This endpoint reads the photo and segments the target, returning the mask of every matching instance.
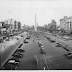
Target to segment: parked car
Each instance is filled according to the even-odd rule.
[[[38,46],[41,47],[43,45],[40,43],[38,43]]]
[[[3,70],[17,70],[17,66],[16,66],[12,64],[9,63],[5,65],[2,69]]]
[[[16,56],[17,55],[23,57],[23,54],[20,53],[16,53],[11,56]]]
[[[67,58],[72,59],[72,52],[70,52],[65,54],[64,54]]]
[[[50,38],[50,42],[55,42],[55,40],[51,39]]]
[[[43,48],[40,49],[41,53],[42,54],[46,54],[45,49]]]
[[[24,54],[22,52],[16,51],[12,54],[18,53],[19,54]]]
[[[17,54],[12,55],[17,58],[22,58],[24,56]]]
[[[20,62],[20,58],[16,58],[12,56],[9,60],[15,60],[16,62]]]
[[[18,52],[25,52],[25,50],[21,49],[17,49]]]
[[[58,43],[56,43],[56,47],[62,47],[62,45]]]
[[[63,54],[66,56],[72,54],[72,52],[67,52],[69,53]]]
[[[7,63],[14,63],[19,64],[20,60],[21,59],[13,57],[7,61],[9,62]]]
[[[19,64],[19,61],[18,61],[14,59],[9,59],[5,64],[3,68],[1,69],[10,70],[16,70]]]
[[[27,43],[29,42],[25,40],[22,42]]]
[[[42,44],[41,47],[42,48],[43,48]]]
[[[26,39],[30,39],[30,36],[27,36]]]

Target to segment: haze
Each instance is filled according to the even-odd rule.
[[[59,19],[62,18],[64,17],[62,16],[72,16],[72,1],[70,0],[57,0],[59,1],[55,0],[44,0],[46,1],[42,0],[37,1],[39,0],[36,1],[36,0],[33,1],[33,0],[28,1],[30,0],[25,1],[27,0],[0,0],[0,21],[11,18],[15,20],[18,20],[22,22],[22,25],[26,24],[27,25],[31,26],[35,24],[34,20],[35,16],[35,12],[37,16],[37,21],[39,26],[40,24],[42,27],[42,25],[50,23],[52,19],[55,19],[57,23],[58,26],[59,24]]]

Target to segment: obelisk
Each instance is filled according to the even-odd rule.
[[[37,27],[36,16],[36,12],[35,14],[35,31],[37,31]]]

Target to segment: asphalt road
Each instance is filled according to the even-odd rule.
[[[37,34],[33,33],[32,32],[31,37],[28,41],[27,39],[28,43],[24,43],[22,47],[20,47],[26,51],[23,53],[23,56],[20,60],[19,67],[18,65],[18,70],[45,70],[43,69],[50,70],[65,70],[72,69],[72,59],[69,59],[63,55],[68,52],[67,51],[67,50],[64,49],[60,47],[55,47],[56,45],[56,43],[52,43],[44,37],[44,35],[40,33],[38,36],[40,40],[38,40],[36,35]],[[41,54],[40,50],[40,46],[39,48],[38,43],[40,41],[45,49],[46,53],[47,54]],[[50,35],[48,35],[51,37],[54,37]]]
[[[39,70],[45,70],[43,69],[50,70],[55,70],[53,69],[58,70],[56,69],[61,70],[72,69],[72,60],[71,59],[67,59],[64,55],[66,52],[67,54],[67,50],[64,49],[60,47],[55,47],[56,45],[56,43],[50,43],[42,34],[38,35],[40,39],[40,40],[37,39],[35,35],[34,37],[34,32],[31,36],[31,39],[28,40],[29,43],[28,44],[24,44],[24,46],[22,46],[22,49],[25,49],[26,52],[23,54],[23,58],[22,58],[18,68],[20,70],[36,70],[34,69]],[[38,47],[38,41],[41,41],[41,42],[45,49],[46,53],[45,55],[41,54],[40,51],[40,47]],[[35,60],[34,56],[35,57],[36,55],[38,62],[38,64],[36,64]],[[34,43],[33,41],[34,39]]]

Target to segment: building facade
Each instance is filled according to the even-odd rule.
[[[8,20],[2,21],[0,23],[0,34],[2,30],[6,29],[7,34],[8,33],[12,33],[16,30],[20,30],[21,28],[21,22],[11,19],[6,19]]]
[[[72,31],[72,17],[63,16],[65,17],[61,19],[60,20],[60,29],[64,29],[67,33],[68,32]]]

